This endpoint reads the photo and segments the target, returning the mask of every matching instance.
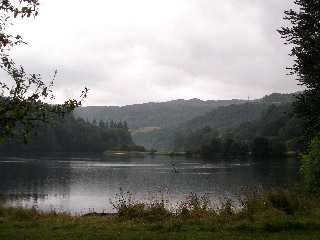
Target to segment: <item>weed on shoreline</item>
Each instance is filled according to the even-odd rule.
[[[35,208],[27,209],[20,207],[11,207],[0,202],[0,239],[9,239],[28,239],[154,239],[197,239],[201,238],[208,239],[215,237],[219,239],[261,239],[261,235],[266,239],[317,239],[320,233],[320,199],[314,196],[308,196],[301,194],[297,191],[277,188],[269,191],[261,191],[247,190],[239,200],[240,206],[236,208],[231,200],[225,198],[219,207],[211,203],[208,195],[201,196],[191,194],[174,208],[169,208],[167,202],[162,199],[146,202],[135,200],[130,193],[119,193],[118,198],[111,202],[116,210],[116,214],[106,214],[102,215],[94,214],[85,217],[73,216],[68,213],[44,212]],[[42,238],[45,233],[47,237]]]

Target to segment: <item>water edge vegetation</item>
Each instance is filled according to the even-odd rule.
[[[304,195],[294,189],[289,191],[278,188],[267,192],[252,190],[245,191],[240,201],[240,208],[234,208],[232,201],[227,199],[222,200],[222,204],[219,208],[212,205],[206,196],[199,196],[192,194],[175,208],[170,210],[165,207],[166,203],[162,200],[155,201],[148,203],[134,200],[122,194],[113,204],[117,211],[117,214],[97,214],[93,213],[86,216],[73,216],[68,213],[57,213],[54,209],[50,212],[43,212],[35,208],[27,209],[20,207],[13,207],[7,206],[3,203],[0,204],[0,239],[7,239],[183,239],[304,239],[317,239],[320,233],[320,199],[314,196]]]

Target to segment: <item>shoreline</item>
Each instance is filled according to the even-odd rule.
[[[0,201],[0,239],[8,239],[12,240],[19,239],[85,239],[89,240],[102,239],[217,239],[223,240],[228,239],[318,239],[320,232],[320,222],[319,218],[320,200],[314,196],[305,196],[293,190],[275,189],[268,192],[247,192],[240,211],[236,211],[231,202],[226,199],[220,208],[216,209],[204,198],[196,195],[192,195],[178,206],[177,210],[172,212],[164,207],[164,203],[155,201],[149,204],[141,202],[126,202],[120,201],[115,204],[117,212],[112,214],[94,212],[80,216],[73,216],[66,212],[60,213],[54,211],[48,212],[40,211],[34,208],[28,209],[6,206]]]
[[[107,154],[122,155],[136,155],[134,154],[141,155],[161,155],[178,156],[190,156],[192,155],[188,155],[184,152],[147,152],[129,151],[104,151],[103,154],[109,155]],[[196,156],[195,154],[194,156]]]
[[[113,155],[156,155],[175,156],[181,156],[200,157],[224,157],[226,156],[220,155],[207,155],[195,154],[191,154],[184,152],[148,152],[128,151],[104,151],[103,154],[108,155],[108,154]],[[293,158],[299,157],[299,153],[290,151],[292,152],[288,152],[283,156],[269,156],[268,158],[290,157],[295,157]],[[246,156],[228,156],[226,157],[235,158],[239,158],[252,157],[250,153]]]

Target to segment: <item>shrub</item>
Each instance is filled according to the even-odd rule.
[[[149,221],[158,221],[170,215],[169,209],[168,211],[165,206],[165,202],[163,199],[159,200],[154,200],[149,203],[135,200],[130,192],[124,194],[120,188],[120,193],[115,201],[110,200],[110,202],[117,211],[118,216],[128,219],[137,218],[143,218]]]
[[[219,214],[225,216],[230,216],[234,213],[234,209],[233,202],[231,199],[226,198],[222,201],[221,202],[221,207],[219,209]]]
[[[277,189],[273,189],[268,193],[267,197],[272,207],[277,208],[275,209],[281,210],[287,213],[288,214],[292,214],[294,210],[294,208],[291,202],[290,195],[289,197],[289,192],[280,188],[275,188]]]
[[[178,207],[177,211],[178,215],[185,219],[187,219],[193,217],[200,217],[213,212],[212,203],[211,205],[210,199],[208,194],[204,194],[204,195],[200,197],[197,194],[191,193],[190,194],[186,199],[185,201],[181,202],[181,203]]]
[[[304,178],[302,182],[302,187],[306,192],[313,193],[319,196],[320,192],[320,140],[316,138],[314,138],[309,145],[309,154],[301,154],[302,161],[302,165],[301,170],[304,175]]]
[[[246,188],[248,189],[244,189],[243,196],[239,198],[239,201],[241,210],[241,214],[243,215],[250,220],[253,221],[254,217],[254,215],[260,212],[264,209],[266,208],[266,201],[264,198],[264,193],[258,193],[260,192],[256,189]]]

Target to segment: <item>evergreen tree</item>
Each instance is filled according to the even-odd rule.
[[[38,136],[30,140],[27,145],[23,144],[22,138],[15,138],[9,139],[2,144],[0,144],[0,151],[46,151],[50,152],[54,151],[69,152],[101,152],[114,149],[120,149],[122,144],[128,146],[125,150],[136,151],[142,151],[141,147],[135,145],[128,130],[116,128],[111,129],[107,128],[102,128],[91,123],[87,123],[82,120],[75,120],[73,116],[67,114],[64,118],[58,118],[54,119],[57,123],[55,127],[40,122],[37,130]]]
[[[128,130],[129,130],[126,120],[125,120],[123,124],[123,129]]]
[[[271,152],[270,144],[268,139],[264,137],[256,137],[253,142],[252,151],[252,155],[255,157],[266,157],[270,156]]]
[[[99,127],[104,128],[105,128],[105,124],[103,120],[101,119],[99,122]]]
[[[116,126],[115,122],[112,120],[110,122],[110,128],[115,128]]]
[[[290,27],[283,27],[279,32],[284,39],[285,37],[287,44],[293,45],[290,55],[295,58],[293,66],[290,68],[291,72],[289,73],[296,75],[300,85],[304,86],[307,89],[297,96],[297,100],[293,103],[295,116],[296,116],[305,120],[302,133],[307,141],[309,141],[315,137],[320,136],[320,55],[320,1],[312,0],[295,0],[295,4],[299,6],[299,11],[291,10],[285,12],[285,19],[290,21],[293,25]]]
[[[233,155],[231,152],[231,149],[234,144],[234,140],[232,139],[227,139],[222,145],[222,152],[224,156]]]
[[[123,125],[121,121],[117,123],[117,128],[122,129],[123,127]]]
[[[217,155],[222,153],[222,146],[221,139],[217,137],[213,137],[210,142],[210,150],[213,155]]]

